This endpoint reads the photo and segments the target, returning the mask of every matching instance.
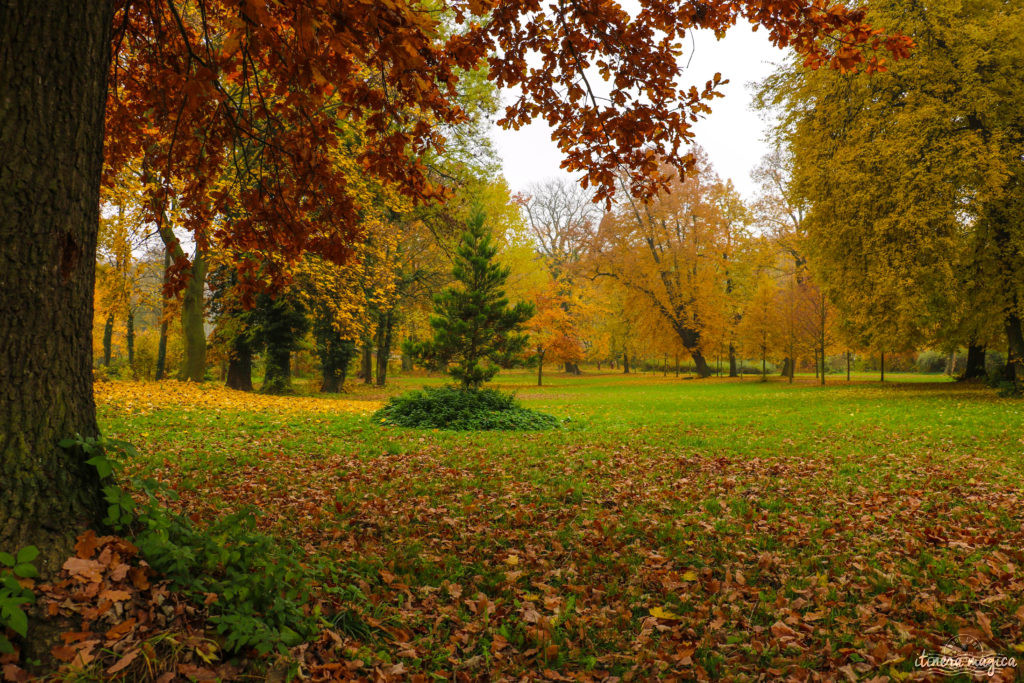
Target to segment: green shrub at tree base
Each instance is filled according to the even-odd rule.
[[[404,427],[423,427],[465,431],[474,430],[494,430],[527,431],[548,429],[557,426],[559,420],[552,416],[522,407],[512,395],[491,389],[465,390],[453,387],[425,388],[421,391],[415,391],[393,398],[371,418],[379,423]]]

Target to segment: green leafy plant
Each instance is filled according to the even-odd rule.
[[[522,407],[515,399],[513,395],[490,389],[474,390],[464,390],[453,387],[426,388],[393,398],[371,418],[380,423],[405,427],[421,427],[457,430],[509,430],[524,431],[550,429],[559,423],[555,417]]]
[[[255,509],[246,509],[216,521],[204,530],[198,530],[186,519],[163,508],[153,495],[159,490],[166,496],[175,496],[154,481],[138,478],[130,480],[130,489],[147,495],[146,503],[138,507],[130,492],[114,483],[114,475],[122,470],[121,458],[138,456],[131,443],[102,437],[84,438],[77,436],[60,442],[61,447],[82,449],[107,485],[102,488],[108,505],[108,514],[104,522],[133,541],[146,561],[171,582],[172,586],[199,604],[207,604],[210,621],[224,638],[223,647],[227,652],[240,652],[250,647],[260,654],[283,653],[313,634],[319,618],[317,613],[307,614],[303,609],[309,600],[310,573],[294,559],[301,554],[279,540],[255,531]]]
[[[466,389],[478,389],[498,372],[498,363],[509,360],[525,348],[527,336],[518,332],[535,311],[532,304],[520,302],[511,307],[504,293],[504,286],[511,269],[501,266],[495,259],[498,250],[491,243],[483,212],[478,208],[471,214],[455,256],[452,274],[458,284],[444,290],[434,297],[434,314],[429,321],[435,335],[432,340],[417,343],[407,342],[405,351],[430,366],[437,368],[448,367],[448,373]]]
[[[19,579],[35,578],[38,574],[33,563],[40,553],[35,546],[26,546],[14,554],[0,551],[0,654],[13,653],[13,644],[8,636],[12,632],[23,637],[27,636],[28,622],[27,615],[23,607],[34,602],[35,598],[34,593],[20,584]]]

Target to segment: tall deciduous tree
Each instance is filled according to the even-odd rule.
[[[782,105],[781,133],[793,156],[795,189],[810,207],[806,220],[809,264],[843,316],[851,338],[865,349],[898,351],[921,340],[944,346],[957,343],[976,346],[990,340],[999,329],[1014,358],[1024,358],[1024,333],[1021,328],[1024,264],[1019,245],[1024,241],[1024,224],[1019,211],[1004,209],[1021,203],[1024,147],[1024,75],[1019,67],[1024,59],[1024,6],[992,0],[881,0],[870,5],[875,19],[913,35],[918,47],[914,58],[896,63],[889,72],[873,77],[810,70],[794,63],[766,82],[764,101]]]

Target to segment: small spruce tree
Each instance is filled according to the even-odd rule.
[[[503,288],[510,271],[493,260],[498,250],[491,243],[483,211],[477,207],[469,218],[454,260],[453,276],[459,284],[445,289],[434,298],[434,316],[429,320],[435,336],[432,340],[418,343],[407,342],[404,351],[429,366],[437,368],[448,366],[448,371],[465,390],[478,389],[498,372],[497,362],[511,357],[522,350],[527,342],[527,336],[517,332],[533,314],[533,305],[521,302],[509,307]]]

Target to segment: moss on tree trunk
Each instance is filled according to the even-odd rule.
[[[99,217],[99,193],[112,9],[112,2],[48,3],[35,0],[13,0],[0,7],[0,83],[4,84],[0,105],[0,242],[5,256],[0,260],[0,512],[0,549],[9,550],[32,544],[41,548],[43,575],[51,574],[70,550],[79,531],[100,525],[104,509],[99,479],[82,453],[57,447],[58,440],[75,435],[94,436],[98,433],[92,389],[92,337],[95,254]]]

